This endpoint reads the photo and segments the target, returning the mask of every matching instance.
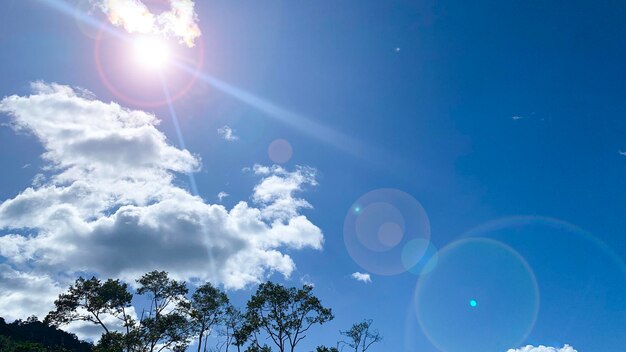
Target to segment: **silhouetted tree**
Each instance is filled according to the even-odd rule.
[[[221,333],[225,338],[226,352],[228,352],[231,345],[237,347],[237,352],[241,352],[242,348],[248,340],[250,336],[250,329],[245,316],[239,309],[229,304],[225,311],[223,322],[223,330]]]
[[[334,318],[331,309],[324,307],[318,298],[311,294],[313,287],[305,284],[302,289],[290,288],[270,282],[260,284],[255,294],[247,302],[247,320],[253,332],[262,331],[266,333],[281,352],[289,351],[293,352],[298,343],[306,337],[305,333],[315,324],[324,324]],[[260,347],[255,332],[253,338],[253,346]]]
[[[137,290],[137,294],[149,296],[150,302],[150,309],[142,314],[139,324],[132,333],[134,342],[141,346],[142,351],[157,352],[166,349],[174,351],[184,351],[188,345],[192,330],[188,319],[185,313],[190,309],[185,297],[188,292],[185,282],[181,282],[170,279],[166,271],[152,271],[142,276],[137,282],[140,286]]]
[[[316,348],[316,352],[339,352],[339,350],[335,347],[329,347],[331,348],[324,346],[319,346]]]
[[[265,345],[261,346],[257,344],[252,344],[254,345],[250,345],[244,352],[272,352],[271,348],[269,346]]]
[[[76,281],[74,285],[70,286],[68,292],[60,295],[58,299],[54,302],[56,309],[50,312],[45,319],[46,323],[56,326],[62,325],[77,321],[87,321],[101,326],[107,334],[110,332],[103,320],[105,315],[110,315],[122,320],[126,321],[126,308],[130,307],[130,303],[132,299],[132,294],[128,292],[127,284],[122,283],[118,280],[114,280],[110,279],[103,283],[96,278],[86,279],[79,277]]]
[[[354,324],[348,331],[340,331],[340,334],[348,338],[348,341],[341,341],[340,344],[350,347],[354,352],[365,352],[375,343],[382,341],[382,337],[377,330],[371,330],[372,320],[369,319],[362,322]]]
[[[118,332],[114,332],[104,333],[101,337],[97,345],[94,347],[93,352],[119,352],[124,351],[125,348],[128,351],[134,351],[136,346],[131,346],[129,336]]]
[[[202,347],[204,335],[211,333],[212,329],[222,321],[225,315],[229,302],[227,295],[222,291],[216,288],[210,283],[205,283],[197,288],[193,294],[190,303],[190,315],[193,332],[198,335],[198,347],[197,351],[200,352]]]
[[[92,345],[86,342],[81,341],[73,334],[63,331],[39,321],[36,317],[32,316],[25,321],[17,320],[12,323],[7,324],[3,318],[0,318],[0,351],[5,352],[63,352],[67,351],[78,352],[90,352],[92,349]]]

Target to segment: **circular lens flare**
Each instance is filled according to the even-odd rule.
[[[412,196],[402,191],[395,189],[377,189],[362,196],[351,206],[344,220],[344,241],[347,251],[357,264],[369,272],[380,275],[395,275],[410,271],[420,275],[431,269],[436,261],[427,260],[422,262],[426,254],[432,254],[434,248],[430,243],[430,225],[426,212],[419,202]]]
[[[427,275],[421,276],[417,284],[415,295],[415,307],[419,324],[423,332],[430,342],[441,351],[451,352],[484,351],[505,351],[512,346],[520,345],[534,328],[539,311],[540,295],[537,281],[534,273],[524,258],[517,252],[505,244],[494,240],[482,238],[471,238],[457,241],[445,247],[439,252],[437,266]]]
[[[134,40],[133,44],[134,56],[137,63],[142,66],[149,69],[163,69],[170,59],[170,51],[167,45],[164,41],[154,37],[139,37]]]

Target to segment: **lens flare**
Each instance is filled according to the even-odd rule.
[[[395,275],[409,271],[418,274],[431,269],[425,262],[436,263],[430,259],[435,249],[430,243],[430,226],[427,214],[419,202],[412,196],[402,191],[395,189],[379,189],[370,192],[359,198],[350,208],[345,218],[344,225],[344,241],[349,254],[358,265],[369,272],[380,275]],[[427,252],[429,256],[423,261]]]
[[[460,240],[445,247],[439,252],[439,261],[436,268],[429,274],[419,278],[415,295],[415,306],[419,323],[425,335],[439,350],[450,352],[483,351],[505,351],[512,346],[516,346],[526,338],[534,326],[539,311],[539,288],[534,274],[527,262],[513,249],[500,242],[488,239],[477,238]]]
[[[541,292],[541,310],[536,325],[541,328],[542,334],[557,336],[569,341],[582,336],[592,336],[601,337],[594,341],[598,351],[622,350],[626,339],[626,335],[614,333],[614,326],[626,326],[626,266],[621,256],[602,240],[602,234],[593,234],[575,225],[559,219],[537,216],[514,216],[491,221],[469,231],[464,237],[469,238],[487,238],[499,241],[511,247],[523,257],[533,269]],[[475,294],[465,297],[476,299],[481,307],[472,313],[481,313],[490,302]],[[568,299],[563,299],[565,292]]]
[[[283,164],[289,161],[293,154],[293,149],[291,145],[287,140],[283,139],[277,139],[270,144],[268,148],[268,155],[270,159],[274,162],[278,164]]]

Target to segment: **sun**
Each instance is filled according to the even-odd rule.
[[[139,65],[149,69],[161,69],[165,67],[170,60],[170,50],[166,42],[158,38],[152,37],[138,37],[133,42],[133,48],[135,60]]]

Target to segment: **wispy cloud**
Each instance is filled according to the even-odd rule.
[[[515,115],[511,117],[513,120],[520,120],[525,118],[525,117],[517,115]]]
[[[218,193],[217,197],[220,203],[223,199],[231,195],[229,195],[229,194],[223,191],[222,191]]]
[[[124,28],[128,33],[151,34],[155,34],[173,37],[190,47],[193,47],[195,40],[202,34],[198,25],[198,19],[195,9],[195,3],[191,0],[168,0],[170,6],[170,10],[157,14],[152,13],[148,7],[140,0],[93,0],[100,9],[105,13],[112,24]]]
[[[506,352],[577,352],[573,347],[569,345],[565,345],[561,348],[549,347],[543,346],[543,345],[535,347],[536,346],[527,345],[527,346],[517,349],[510,349]]]
[[[623,156],[626,156],[626,151],[619,150],[618,153]]]
[[[230,126],[226,125],[224,125],[224,126],[217,129],[217,133],[224,139],[227,141],[235,141],[239,140],[239,137],[235,135],[234,131]]]
[[[366,273],[355,272],[350,276],[354,279],[358,281],[360,281],[364,283],[370,283],[372,282],[370,274]]]
[[[231,210],[219,204],[209,204],[177,185],[176,175],[199,170],[201,160],[186,150],[173,147],[157,126],[159,122],[154,115],[85,97],[69,86],[40,83],[33,84],[33,95],[11,96],[0,101],[0,112],[8,113],[13,129],[33,134],[42,145],[45,177],[12,198],[0,202],[0,230],[8,234],[0,237],[0,294],[16,298],[0,300],[0,310],[12,316],[49,310],[59,289],[67,285],[66,278],[80,272],[93,272],[105,277],[119,277],[130,282],[148,270],[167,270],[174,278],[208,280],[234,290],[263,281],[273,272],[288,277],[295,269],[295,263],[285,250],[321,249],[323,241],[322,231],[300,212],[311,205],[296,195],[315,183],[315,170],[303,167],[291,171],[280,167],[255,166],[252,170],[258,182],[252,193],[252,204],[241,200]],[[33,309],[24,292],[35,288],[43,293],[35,299],[40,310]]]
[[[300,281],[302,285],[306,285],[314,287],[315,285],[310,276],[311,275],[306,274],[300,277]]]

